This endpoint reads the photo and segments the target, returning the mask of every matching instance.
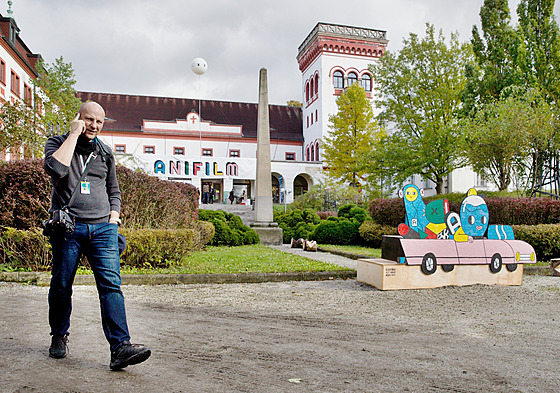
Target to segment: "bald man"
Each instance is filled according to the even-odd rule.
[[[111,355],[110,369],[116,370],[145,361],[152,352],[142,345],[131,344],[126,317],[123,295],[121,291],[120,263],[118,247],[118,231],[121,196],[116,174],[114,157],[109,147],[97,138],[103,127],[106,112],[97,102],[83,103],[70,126],[69,134],[51,137],[46,141],[44,168],[50,176],[53,187],[50,214],[65,208],[76,223],[72,233],[49,233],[53,256],[52,276],[49,293],[49,321],[52,337],[49,355],[54,358],[64,358],[68,352],[68,339],[70,323],[72,286],[81,254],[86,255],[95,276],[100,301],[103,330],[110,345]]]

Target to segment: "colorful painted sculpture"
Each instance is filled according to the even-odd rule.
[[[421,197],[422,191],[412,185],[406,185],[400,193],[404,200],[406,212],[406,223],[399,226],[400,241],[397,262],[412,265],[420,265],[422,272],[428,275],[435,273],[437,265],[441,265],[443,271],[448,272],[452,271],[455,265],[466,264],[488,264],[492,273],[498,273],[504,264],[510,272],[515,271],[519,263],[531,263],[536,261],[535,251],[528,243],[515,239],[512,228],[506,225],[489,225],[489,211],[484,199],[471,188],[461,205],[460,214],[450,211],[448,201],[444,199],[431,202],[426,206]],[[419,236],[410,236],[416,232]],[[488,229],[488,236],[484,236]]]

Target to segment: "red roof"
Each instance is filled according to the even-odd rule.
[[[84,102],[90,100],[98,102],[105,110],[107,119],[103,129],[111,131],[123,131],[140,132],[144,120],[165,121],[173,121],[179,119],[185,119],[189,112],[199,112],[199,100],[163,97],[101,93],[85,92],[78,92],[77,96]],[[257,126],[258,104],[237,102],[206,100],[200,100],[200,113],[202,120],[210,121],[216,124],[242,126],[243,137],[256,138],[257,134]],[[269,105],[269,112],[271,139],[282,140],[303,141],[303,133],[302,112],[301,108],[282,105]]]

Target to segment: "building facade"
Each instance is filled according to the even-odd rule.
[[[20,37],[20,30],[12,17],[0,17],[0,103],[23,101],[30,106],[34,106],[34,86],[33,81],[39,76],[35,67],[40,58],[39,54],[32,53]],[[12,151],[0,151],[0,160],[8,160],[22,158],[23,154],[23,147]]]

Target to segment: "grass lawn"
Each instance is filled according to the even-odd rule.
[[[352,270],[336,265],[330,264],[291,254],[260,245],[249,245],[236,247],[209,247],[204,251],[195,252],[184,258],[181,263],[167,268],[150,269],[146,268],[133,268],[124,266],[120,269],[122,274],[194,274],[243,273],[247,272],[260,273],[283,272],[302,272],[323,271]]]
[[[317,246],[323,250],[330,251],[336,251],[362,256],[381,258],[381,249],[371,248],[362,246],[346,245],[337,245],[321,244]]]

